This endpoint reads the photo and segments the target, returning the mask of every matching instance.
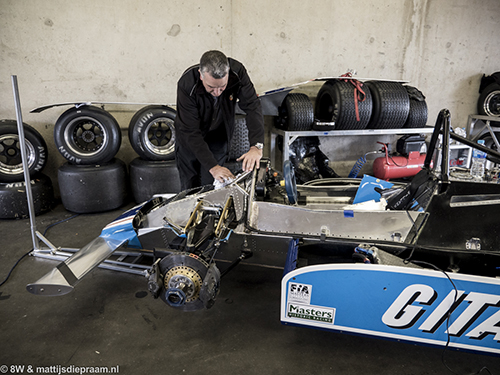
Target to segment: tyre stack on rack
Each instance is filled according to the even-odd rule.
[[[335,131],[375,129],[421,128],[426,126],[428,111],[424,96],[417,88],[394,81],[385,81],[371,80],[364,82],[357,81],[348,76],[335,79],[328,79],[317,92],[314,108],[308,95],[300,93],[289,93],[278,108],[278,115],[276,119],[276,127],[290,132],[315,130],[320,131]],[[300,171],[311,172],[315,168],[303,166],[315,164],[307,161],[303,155],[310,156],[318,150],[319,141],[313,137],[303,137],[295,140],[289,148],[290,158],[296,170],[297,179],[305,174]],[[318,167],[328,165],[328,161],[323,153],[316,153],[315,162]],[[322,174],[336,176],[334,171],[328,171],[313,174],[314,178],[324,178]],[[278,148],[282,146],[278,137]]]
[[[117,208],[126,203],[128,196],[127,168],[124,162],[115,158],[121,144],[121,131],[116,119],[106,111],[96,106],[83,106],[67,110],[57,120],[54,129],[55,144],[62,156],[68,161],[60,167],[58,171],[59,188],[63,205],[67,210],[77,213],[91,213],[109,211]]]
[[[27,218],[29,214],[21,150],[16,120],[0,120],[0,219],[14,219]],[[54,206],[54,197],[53,186],[50,178],[41,172],[47,161],[47,146],[39,132],[27,124],[23,124],[28,165],[35,215],[49,211]]]
[[[418,128],[426,126],[428,112],[425,97],[417,88],[392,81],[369,81],[362,83],[360,87],[363,91],[362,100],[356,100],[356,86],[353,81],[339,78],[326,81],[321,87],[316,97],[314,108],[307,94],[300,93],[291,93],[286,96],[278,110],[278,115],[276,119],[276,127],[288,131],[305,131],[313,129],[322,131],[339,130]]]
[[[361,87],[364,93],[363,101],[357,101],[358,117],[356,114],[355,91],[355,85],[348,81],[339,79],[326,81],[318,92],[315,107],[315,117],[320,122],[331,122],[335,123],[334,127],[325,130],[353,130],[376,129],[417,128],[426,127],[427,117],[427,106],[423,95],[417,88],[392,81],[368,81],[363,83]]]
[[[154,194],[175,193],[180,192],[180,180],[175,161],[175,133],[174,122],[176,114],[175,110],[166,106],[151,105],[143,108],[134,114],[129,124],[128,134],[131,145],[139,156],[130,163],[130,176],[131,188],[134,199],[137,203],[150,199]]]

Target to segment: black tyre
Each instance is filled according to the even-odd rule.
[[[132,194],[136,203],[140,203],[150,199],[154,194],[179,193],[181,189],[179,174],[176,165],[176,161],[147,161],[140,158],[136,158],[129,164],[130,174],[130,182]]]
[[[29,217],[29,211],[26,192],[26,186],[24,182],[13,182],[11,183],[0,183],[0,219],[21,219]],[[42,173],[36,173],[30,182],[34,207],[34,214],[37,215],[50,211],[54,206],[54,195],[53,186],[50,178]]]
[[[286,96],[278,110],[279,113],[276,119],[276,126],[285,130],[294,131],[306,131],[311,129],[314,119],[314,111],[313,106],[309,98],[306,94],[298,93],[291,93]]]
[[[408,117],[410,106],[410,102],[408,94],[406,90],[401,84],[396,82],[376,81],[369,81],[364,84],[368,86],[371,92],[373,101],[373,109],[371,119],[367,126],[368,129],[387,129],[402,128]]]
[[[138,155],[145,160],[160,161],[173,159],[175,155],[175,133],[174,122],[176,115],[175,110],[165,106],[147,106],[138,111],[131,119],[128,130],[128,134],[131,145]]]
[[[407,91],[410,100],[410,104],[408,116],[403,128],[418,128],[425,127],[427,123],[428,115],[428,108],[426,103],[425,98],[421,91],[414,87],[410,86],[404,86]]]
[[[107,112],[97,107],[84,107],[80,108],[72,108],[63,113],[58,119],[54,128],[54,137],[56,146],[61,154],[71,163],[76,164],[86,165],[106,163],[112,160],[120,148],[121,142],[121,131],[119,126],[115,119]]]
[[[409,112],[408,117],[403,127],[404,128],[421,128],[426,126],[428,117],[428,109],[427,105],[425,101],[419,101],[411,99],[410,102],[410,108]]]
[[[491,83],[482,91],[479,97],[478,102],[478,114],[488,116],[500,117],[500,84],[496,83]]]
[[[21,150],[17,126],[17,122],[13,120],[0,120],[0,182],[14,182],[24,180],[24,176]],[[47,156],[47,147],[42,135],[32,127],[23,123],[28,164],[28,168],[31,175],[42,170],[46,164]]]
[[[110,163],[99,165],[77,165],[66,163],[61,166],[58,171],[58,176],[61,199],[64,207],[69,211],[77,213],[87,213],[104,212],[118,208],[126,203],[128,195],[126,166],[121,160],[113,159]]]
[[[364,84],[362,88],[365,93],[365,97],[364,101],[358,101],[358,110],[360,121],[357,122],[355,100],[355,86],[349,82],[333,80],[325,82],[318,92],[315,104],[315,118],[321,122],[335,122],[335,130],[344,130],[365,129],[369,122],[372,114],[372,96],[369,88]]]
[[[235,160],[245,153],[249,151],[250,143],[248,137],[248,129],[246,125],[246,120],[243,116],[243,118],[237,118],[235,121],[235,127],[231,141],[229,153],[229,160]]]

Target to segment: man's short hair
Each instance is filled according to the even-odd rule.
[[[216,50],[212,50],[204,53],[200,60],[200,70],[202,74],[208,72],[213,78],[217,79],[224,78],[228,73],[230,68],[228,60],[226,56],[221,52]]]

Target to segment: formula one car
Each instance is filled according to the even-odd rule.
[[[262,161],[259,169],[239,174],[235,180],[222,187],[206,186],[182,192],[172,197],[158,196],[126,212],[104,228],[101,235],[36,282],[26,286],[29,292],[41,295],[60,295],[70,292],[81,279],[119,248],[137,249],[154,257],[146,273],[150,293],[172,307],[185,311],[209,308],[215,303],[222,276],[242,261],[284,268],[281,303],[281,319],[283,323],[378,336],[496,353],[500,353],[500,292],[499,269],[500,243],[498,210],[500,203],[500,185],[494,181],[474,181],[449,176],[449,137],[487,153],[489,160],[499,163],[500,153],[476,144],[450,132],[450,113],[445,109],[439,114],[423,168],[409,183],[391,183],[374,179],[342,179],[320,180],[297,187],[291,163],[285,163],[282,175],[271,168],[268,161]],[[441,170],[431,169],[433,151],[437,149],[440,132],[442,136]]]

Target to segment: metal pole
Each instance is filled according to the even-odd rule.
[[[29,214],[31,226],[31,233],[33,244],[33,250],[39,250],[39,243],[36,234],[36,224],[34,210],[34,205],[30,181],[31,181],[27,156],[22,116],[19,95],[17,80],[17,76],[11,76],[14,95],[14,99],[16,108],[16,113],[19,141],[21,152],[22,162],[24,173]]]

